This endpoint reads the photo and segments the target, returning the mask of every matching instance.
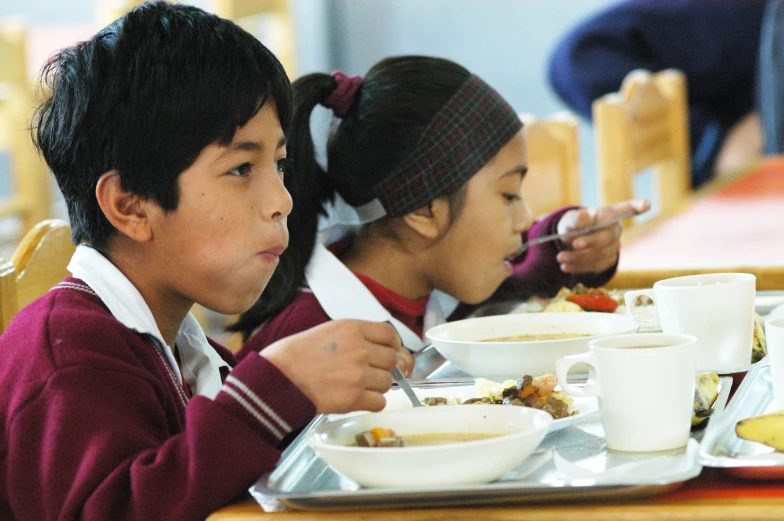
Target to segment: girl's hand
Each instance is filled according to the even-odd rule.
[[[566,249],[558,254],[556,258],[560,265],[561,270],[566,273],[595,273],[602,272],[612,267],[617,262],[620,246],[621,224],[616,225],[587,235],[574,237],[562,242]],[[650,209],[650,202],[646,200],[632,200],[608,206],[586,209],[577,209],[566,212],[560,220],[557,226],[558,233],[594,226],[610,220],[622,214],[632,210],[639,214],[646,212]]]

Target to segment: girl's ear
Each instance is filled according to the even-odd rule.
[[[428,204],[410,213],[403,216],[403,221],[412,229],[424,238],[433,240],[442,236],[450,226],[451,222],[451,211],[448,197],[443,196],[434,200]]]
[[[138,242],[148,242],[152,237],[152,231],[149,225],[147,213],[147,204],[137,194],[127,191],[122,187],[119,173],[115,170],[103,174],[96,185],[96,195],[99,206],[110,223],[121,233]]]

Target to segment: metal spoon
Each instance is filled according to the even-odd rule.
[[[412,387],[410,385],[408,381],[396,365],[391,372],[394,380],[397,384],[404,392],[412,403],[413,407],[424,407],[425,405],[420,401]]]
[[[559,234],[553,234],[533,239],[524,243],[518,252],[513,257],[519,256],[532,246],[546,242],[574,237],[589,234],[612,226],[622,220],[638,214],[638,211],[629,211],[603,223],[588,227],[573,230]]]

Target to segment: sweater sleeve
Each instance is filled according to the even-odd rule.
[[[11,507],[19,519],[54,520],[149,520],[154,519],[201,520],[245,491],[262,473],[273,468],[280,455],[276,445],[289,432],[304,425],[316,412],[308,399],[268,361],[258,356],[249,358],[233,370],[215,401],[198,395],[187,404],[184,427],[179,416],[163,405],[160,383],[146,374],[107,366],[70,365],[54,371],[39,394],[19,409],[9,424],[7,482]]]
[[[563,247],[559,241],[551,241],[534,246],[515,264],[512,276],[503,283],[490,300],[494,301],[527,299],[531,296],[551,297],[562,287],[570,287],[580,282],[591,287],[601,286],[611,279],[617,269],[617,264],[604,272],[598,273],[569,274],[562,272],[556,257]],[[524,241],[533,239],[557,232],[557,225],[562,216],[569,210],[577,207],[569,206],[556,211],[536,221],[523,238]]]
[[[280,313],[268,321],[257,331],[248,340],[236,354],[237,360],[242,360],[249,355],[257,353],[275,341],[301,332],[331,320],[325,312],[314,295],[308,291],[302,291],[295,300]]]

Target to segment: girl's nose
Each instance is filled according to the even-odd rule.
[[[521,203],[517,212],[515,212],[515,232],[522,233],[528,230],[532,226],[534,219],[533,215],[525,199],[521,199]]]

